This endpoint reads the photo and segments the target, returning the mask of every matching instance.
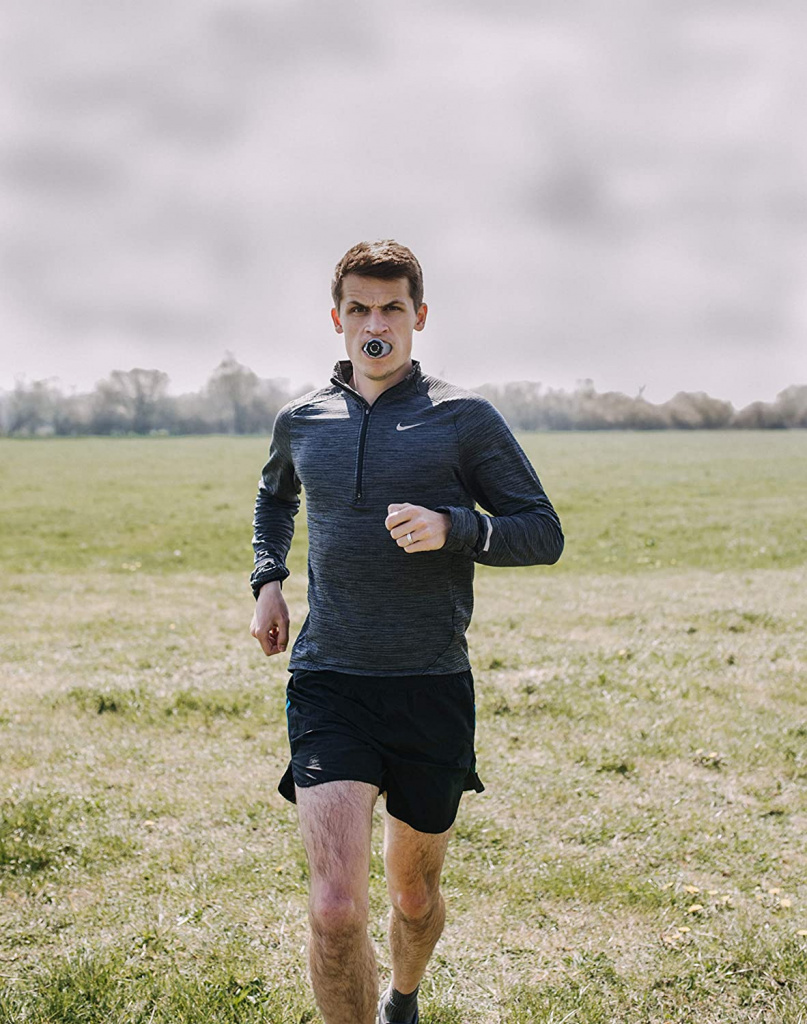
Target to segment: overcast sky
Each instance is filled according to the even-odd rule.
[[[466,385],[526,379],[569,389],[580,379],[661,402],[679,390],[703,390],[741,406],[807,380],[807,64],[803,54],[807,9],[799,0],[620,0],[606,5],[599,0],[437,0],[392,4],[375,0],[122,0],[0,0],[0,388],[47,376],[82,391],[114,369],[159,368],[170,374],[173,392],[198,389],[228,350],[262,376],[322,384],[344,349],[330,325],[329,275],[342,252],[361,238],[393,237],[413,248],[423,264],[430,321],[415,346],[426,370]]]

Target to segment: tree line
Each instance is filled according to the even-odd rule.
[[[139,368],[113,372],[89,393],[64,393],[53,381],[18,382],[12,391],[0,394],[0,433],[7,436],[48,436],[185,434],[269,434],[278,411],[287,401],[310,390],[310,386],[295,389],[283,379],[262,379],[228,353],[199,392],[168,395],[169,376],[160,370]],[[730,403],[699,392],[681,392],[667,402],[653,405],[640,394],[632,397],[619,392],[597,392],[591,380],[585,380],[572,391],[544,389],[540,383],[520,382],[477,387],[500,411],[515,430],[551,430],[776,429],[807,427],[807,385],[791,386],[781,392],[773,403],[755,402],[738,411]]]
[[[619,392],[596,392],[592,381],[585,380],[573,391],[545,389],[538,383],[524,382],[482,386],[477,390],[492,402],[514,428],[526,430],[595,430],[734,429],[782,429],[807,426],[807,385],[791,386],[780,392],[775,401],[769,403],[757,401],[737,411],[730,402],[711,397],[703,392],[680,392],[664,403],[654,404],[646,400],[641,393],[632,397]]]
[[[169,376],[161,370],[136,368],[126,371],[115,370],[89,393],[66,394],[51,381],[18,382],[13,390],[0,396],[0,431],[7,436],[48,436],[186,434],[253,434],[270,432],[277,412],[286,402],[312,388],[293,389],[286,380],[261,378],[228,353],[200,391],[177,395],[168,394]]]

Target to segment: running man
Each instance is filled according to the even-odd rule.
[[[418,1021],[417,989],[446,919],[439,881],[449,836],[463,790],[482,791],[474,754],[474,691],[465,635],[472,613],[474,562],[502,566],[552,564],[560,557],[564,542],[559,521],[536,474],[502,417],[480,396],[424,374],[411,356],[413,332],[423,330],[427,317],[420,264],[409,249],[391,240],[354,245],[337,264],[332,284],[332,323],[345,342],[347,359],[337,363],[329,385],[288,403],[278,414],[257,497],[254,519],[255,568],[250,581],[257,600],[250,631],[269,657],[287,650],[290,616],[281,590],[301,489],[305,488],[309,536],[308,613],[292,650],[287,703],[291,761],[278,789],[297,805],[301,832],[310,867],[309,954],[312,988],[326,1024],[413,1024]],[[385,794],[384,864],[391,907],[389,926],[392,976],[380,1002],[375,959],[367,931],[372,812],[379,794]]]

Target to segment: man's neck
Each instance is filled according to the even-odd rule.
[[[385,391],[396,385],[406,378],[412,369],[412,362],[410,359],[405,365],[388,378],[381,380],[375,380],[357,373],[354,366],[351,382],[353,387],[369,405],[373,405],[380,395]]]

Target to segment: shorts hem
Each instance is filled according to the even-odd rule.
[[[290,761],[277,787],[277,791],[289,802],[296,804],[296,787],[305,789],[312,788],[334,781],[351,781],[365,783],[377,787],[381,793],[381,786],[378,780],[364,777],[356,777],[358,773],[352,774],[348,773],[342,774],[337,774],[332,777],[324,778],[306,782],[299,782],[294,778],[293,767],[293,762]]]

